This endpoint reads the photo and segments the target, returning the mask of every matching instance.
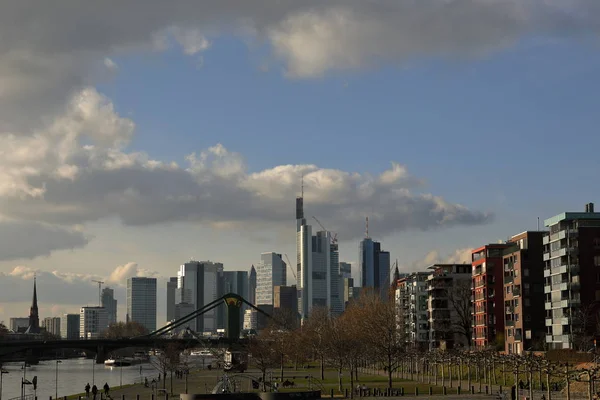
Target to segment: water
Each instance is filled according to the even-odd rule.
[[[122,378],[123,385],[133,383],[143,376],[158,377],[158,372],[151,364],[147,363],[125,367],[107,367],[102,364],[95,364],[94,360],[81,358],[64,360],[58,365],[58,397],[84,392],[85,385],[89,382],[91,387],[95,383],[100,391],[106,382],[111,387],[119,386]],[[47,400],[50,396],[55,397],[56,370],[56,361],[42,361],[38,364],[27,368],[25,372],[27,380],[31,381],[35,375],[38,379],[37,390],[37,395],[40,400]],[[7,363],[2,367],[10,373],[2,375],[2,400],[18,397],[21,395],[21,380],[23,376],[22,363]],[[32,385],[26,385],[26,394],[34,394]],[[140,374],[140,366],[143,368]]]

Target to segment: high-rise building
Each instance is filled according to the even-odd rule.
[[[506,354],[521,354],[529,349],[542,350],[545,337],[545,322],[540,316],[544,314],[544,287],[543,238],[546,232],[528,231],[511,237],[508,242],[513,245],[503,250],[504,287],[502,292],[504,297],[505,350]]]
[[[402,318],[398,322],[402,333],[407,343],[415,348],[424,349],[428,347],[429,336],[428,313],[428,290],[427,283],[428,273],[424,272],[414,272],[399,280],[396,291],[395,296],[396,305]]]
[[[178,284],[176,292],[176,304],[184,303],[193,305],[193,310],[197,310],[214,301],[221,295],[220,290],[219,283],[222,278],[223,268],[223,264],[209,261],[190,261],[180,266],[178,274]],[[218,307],[199,316],[194,320],[189,322],[189,327],[199,333],[206,332],[216,332],[219,321],[219,316],[222,311],[222,307]]]
[[[147,330],[151,332],[156,330],[156,321],[157,303],[156,299],[157,293],[157,279],[148,277],[132,277],[127,280],[127,322],[136,322],[144,326]]]
[[[16,333],[23,332],[29,327],[29,317],[14,317],[9,319],[9,329],[14,332]]]
[[[64,314],[61,318],[61,324],[60,322],[61,332],[61,338],[68,340],[75,340],[80,338],[80,314]]]
[[[302,320],[307,318],[313,306],[313,259],[312,255],[313,251],[312,246],[313,242],[312,227],[308,225],[304,217],[303,202],[303,197],[301,196],[296,198],[296,224],[297,230],[296,236],[297,258],[297,274],[298,306],[298,311]]]
[[[543,238],[545,267],[544,271],[545,283],[544,287],[546,316],[546,343],[550,349],[579,348],[586,351],[593,345],[579,340],[592,335],[597,325],[598,304],[600,304],[600,213],[595,212],[593,202],[585,205],[585,212],[565,212],[544,221],[545,226],[549,228],[549,234]]]
[[[343,278],[341,282],[342,290],[342,300],[344,305],[344,309],[346,308],[353,297],[354,295],[354,279],[352,278]]]
[[[503,347],[504,341],[504,305],[502,292],[504,288],[503,255],[504,250],[512,244],[500,243],[502,244],[489,244],[472,250],[472,286],[473,308],[473,319],[472,344],[480,350],[490,346]]]
[[[95,306],[85,306],[80,309],[80,316],[79,320],[80,322],[79,335],[80,339],[95,339],[100,337],[108,327],[108,316],[106,311],[103,307]]]
[[[281,314],[280,318],[285,318],[295,325],[298,319],[298,306],[297,289],[295,285],[290,286],[275,286],[274,289],[274,302],[273,300],[274,312],[280,312]]]
[[[243,329],[246,330],[257,330],[258,328],[258,313],[256,310],[252,309],[247,309],[244,313]]]
[[[175,319],[176,292],[177,286],[177,277],[170,277],[167,283],[167,287],[166,310],[166,318],[167,322],[171,321]]]
[[[430,350],[439,349],[452,349],[456,347],[469,348],[472,335],[471,281],[472,271],[472,264],[435,264],[429,267],[432,271],[426,281],[428,294],[427,305],[427,312],[429,333],[428,337]]]
[[[256,291],[256,305],[273,305],[273,294],[275,286],[284,286],[287,284],[286,269],[286,263],[282,260],[282,255],[273,252],[261,253],[261,260],[256,269],[257,278]]]
[[[117,301],[114,297],[114,290],[109,287],[105,287],[101,293],[101,305],[106,309],[108,317],[108,326],[117,322]]]
[[[34,276],[33,294],[32,305],[30,309],[29,321],[29,325],[26,331],[28,333],[34,333],[32,334],[40,333],[39,315],[38,310],[37,294],[36,283],[36,277]]]
[[[339,264],[340,272],[340,276],[343,278],[352,278],[351,269],[351,263],[340,261]]]
[[[361,285],[364,288],[371,288],[377,292],[379,292],[382,299],[387,299],[389,295],[391,279],[390,272],[390,253],[382,250],[380,242],[373,241],[368,235],[360,242],[359,267],[360,271]]]
[[[48,334],[55,335],[55,336],[60,337],[61,333],[61,321],[60,317],[45,317],[42,322],[42,326]]]
[[[256,305],[256,297],[257,277],[257,273],[255,268],[252,264],[249,276],[248,300],[251,304]]]
[[[247,271],[222,271],[221,287],[219,290],[219,295],[223,295],[233,293],[238,295],[245,299],[248,299],[249,280]],[[219,314],[219,328],[225,328],[226,324],[226,313],[221,305],[221,311]],[[240,314],[240,327],[243,323],[243,311]],[[242,309],[243,310],[247,309],[247,305],[243,304]]]

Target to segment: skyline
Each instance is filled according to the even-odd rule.
[[[78,7],[60,0],[50,5],[21,1],[6,5],[0,17],[0,266],[0,320],[27,314],[32,273],[37,270],[42,317],[98,303],[93,277],[110,282],[119,301],[118,316],[124,316],[124,286],[128,276],[159,276],[159,325],[164,319],[165,278],[176,275],[177,267],[190,258],[222,262],[227,270],[249,270],[265,251],[295,256],[294,203],[304,174],[306,220],[316,216],[328,230],[338,233],[340,261],[351,262],[356,270],[365,217],[369,217],[370,233],[405,272],[418,270],[425,264],[460,259],[472,248],[538,227],[537,222],[562,212],[582,210],[586,202],[600,202],[600,190],[592,184],[599,166],[595,150],[600,146],[596,72],[600,66],[597,44],[600,9],[594,0],[555,2],[538,0],[485,2],[474,0],[395,2],[284,0],[280,2],[224,0],[208,5],[179,2],[168,10],[156,1],[123,0],[118,10],[101,3]]]

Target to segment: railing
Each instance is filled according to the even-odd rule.
[[[514,280],[514,276],[510,275],[511,276],[504,276],[504,282],[505,284],[510,283],[512,283]]]
[[[20,396],[9,399],[7,400],[35,400],[36,396],[32,394],[28,394],[30,395]]]

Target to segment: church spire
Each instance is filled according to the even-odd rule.
[[[36,280],[36,276],[34,275],[33,295],[32,304],[30,309],[29,322],[29,326],[27,330],[28,333],[40,333],[39,322],[38,306],[37,297]]]

